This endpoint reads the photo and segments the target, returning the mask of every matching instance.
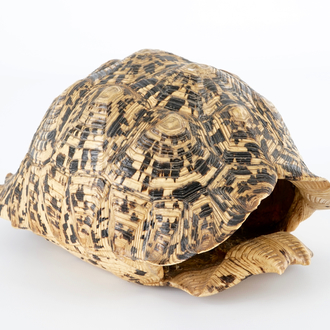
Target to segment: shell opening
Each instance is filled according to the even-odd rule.
[[[278,180],[276,185],[272,193],[268,197],[261,201],[261,202],[257,209],[253,211],[239,229],[235,233],[234,235],[238,235],[244,237],[245,239],[249,239],[264,235],[270,234],[279,231],[285,231],[287,226],[287,216],[294,199],[296,192],[295,186],[290,182],[286,180]]]
[[[196,255],[180,264],[165,267],[165,273],[167,278],[173,278],[179,274],[190,271],[202,270],[219,265],[225,258],[227,252],[232,248],[248,240],[258,237],[262,235],[266,235],[281,231],[286,231],[288,225],[288,221],[291,210],[290,209],[294,202],[295,197],[298,190],[292,183],[286,180],[278,180],[273,192],[259,204],[258,208],[252,212],[242,225],[232,236],[215,248],[204,253]]]

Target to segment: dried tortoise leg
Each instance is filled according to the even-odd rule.
[[[5,183],[7,183],[13,176],[13,174],[12,173],[8,173],[5,178]],[[5,186],[6,185],[2,184],[4,185],[0,184],[0,195]]]
[[[13,175],[12,173],[8,173],[5,178],[5,183],[10,180]]]
[[[330,209],[330,183],[326,180],[322,178],[313,178],[313,182],[310,178],[304,178],[300,181],[289,181],[297,188],[296,191],[295,196],[287,216],[286,219],[287,225],[282,227],[287,231],[290,232],[295,230],[301,222],[308,218],[317,210],[321,210]]]
[[[168,278],[167,285],[181,289],[195,296],[208,296],[224,290],[237,284],[249,276],[264,273],[275,273],[282,274],[290,264],[294,264],[309,265],[313,253],[294,236],[286,232],[277,232],[272,234],[261,236],[244,242],[236,246],[229,250],[221,264],[204,269],[192,271],[183,271],[172,278]]]

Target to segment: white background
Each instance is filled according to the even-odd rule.
[[[208,64],[236,73],[253,88],[273,102],[282,115],[306,163],[315,174],[330,179],[330,148],[329,137],[330,89],[329,1],[268,0],[132,1],[72,1],[68,0],[46,1],[29,0],[7,1],[0,2],[0,183],[8,172],[15,172],[24,156],[34,133],[51,101],[74,81],[84,77],[104,62],[116,58],[121,59],[142,48],[156,48],[166,50],[196,62]],[[294,232],[315,253],[310,267],[292,266],[281,276],[268,274],[251,277],[234,288],[208,298],[196,298],[176,289],[143,287],[123,281],[108,273],[81,261],[60,248],[27,231],[13,229],[8,221],[0,220],[0,328],[6,329],[240,329],[329,329],[330,287],[330,212],[316,212]]]

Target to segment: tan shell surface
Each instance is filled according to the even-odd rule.
[[[163,51],[143,50],[124,59],[107,62],[87,77],[75,83],[54,100],[44,117],[34,137],[28,152],[16,174],[8,177],[0,190],[0,216],[10,220],[14,227],[29,229],[88,261],[128,280],[148,285],[169,285],[182,288],[195,295],[211,294],[237,283],[249,275],[267,270],[268,260],[265,253],[276,237],[282,250],[289,255],[279,273],[291,263],[307,264],[310,257],[308,250],[290,234],[282,232],[292,230],[316,209],[330,208],[330,183],[310,173],[299,154],[281,117],[273,105],[236,76],[210,66],[194,63],[175,55]],[[236,270],[226,262],[244,248],[253,251],[265,265],[254,264],[243,256],[236,257],[240,265]],[[267,211],[260,211],[258,216],[248,217],[264,201],[268,200]],[[297,257],[290,247],[294,243],[304,251],[303,257]],[[195,290],[193,282],[202,276],[203,287]],[[209,273],[210,267],[217,267],[219,275],[215,277]],[[286,191],[290,194],[287,202],[279,196]],[[273,213],[280,214],[277,218],[263,221]]]

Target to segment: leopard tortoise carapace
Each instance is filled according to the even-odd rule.
[[[4,185],[0,187],[0,216],[11,221],[14,227],[29,229],[66,249],[82,259],[109,271],[126,280],[150,286],[170,286],[179,288],[197,296],[207,296],[231,287],[251,275],[269,272],[283,273],[289,264],[309,264],[312,252],[289,232],[316,210],[330,208],[330,182],[312,174],[302,160],[281,117],[273,105],[236,76],[210,66],[193,63],[181,57],[162,51],[142,50],[124,59],[108,61],[86,78],[75,83],[54,100],[35,134],[29,150],[15,175],[7,175]]]

